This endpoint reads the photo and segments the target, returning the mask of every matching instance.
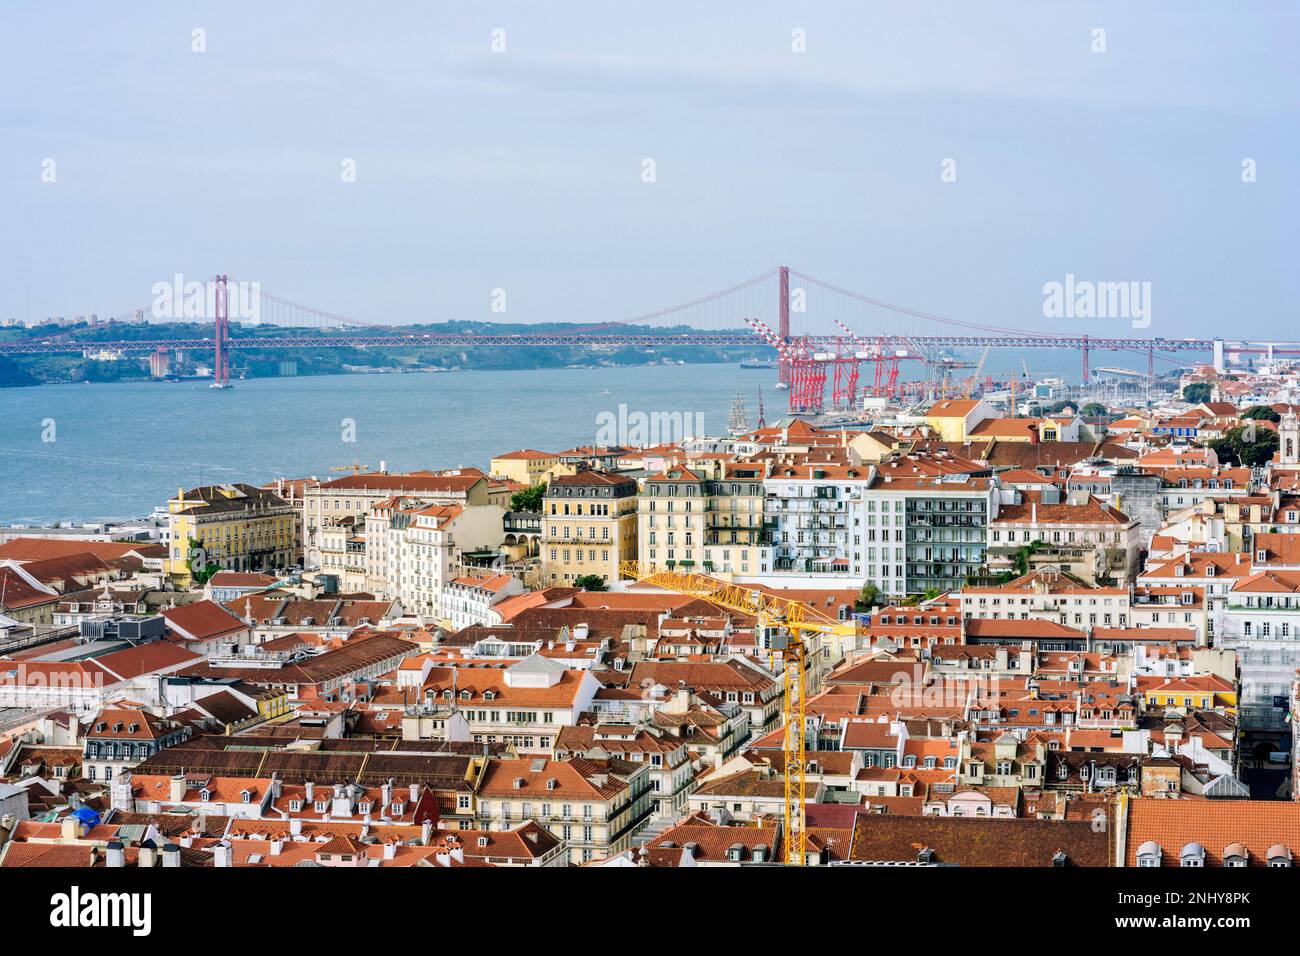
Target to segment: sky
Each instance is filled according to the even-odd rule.
[[[228,273],[295,301],[368,321],[614,321],[725,287],[783,263],[868,295],[956,319],[1036,331],[1131,334],[1124,319],[1045,316],[1044,284],[1079,279],[1151,283],[1149,335],[1293,337],[1300,286],[1294,264],[1300,193],[1300,6],[1287,2],[961,2],[749,3],[237,2],[48,3],[8,1],[0,15],[0,318],[123,312],[150,303],[156,282]],[[493,313],[493,289],[507,290],[507,313]]]

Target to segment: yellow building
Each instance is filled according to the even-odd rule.
[[[543,503],[541,550],[544,580],[547,584],[570,585],[578,577],[595,574],[609,583],[617,581],[620,562],[637,559],[637,482],[633,478],[608,472],[587,470],[571,475],[557,475],[550,481]]]
[[[168,501],[169,551],[163,570],[179,587],[191,584],[191,561],[230,570],[273,572],[291,567],[297,556],[295,507],[269,490],[239,483],[178,490],[178,496]]]
[[[574,469],[567,466],[560,468],[561,463],[559,455],[531,449],[521,449],[491,459],[490,464],[491,475],[508,478],[527,486],[533,486],[548,480],[554,473],[572,473]]]
[[[1236,695],[1232,685],[1222,678],[1221,677],[1171,678],[1145,689],[1144,694],[1148,711],[1164,708],[1174,708],[1186,710],[1210,710],[1217,705],[1234,709],[1236,705]]]
[[[966,442],[970,434],[981,421],[993,417],[991,408],[979,399],[959,399],[936,402],[926,413],[926,422],[930,429],[942,440],[958,444]]]

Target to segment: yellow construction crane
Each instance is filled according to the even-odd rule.
[[[790,865],[804,865],[806,861],[806,694],[805,669],[811,657],[805,635],[857,635],[857,623],[833,620],[805,604],[756,589],[728,583],[704,574],[645,568],[638,562],[623,562],[620,566],[620,576],[700,599],[724,608],[755,617],[760,628],[769,634],[769,648],[781,655],[785,695],[783,705],[785,732],[783,743],[784,765],[785,862]]]
[[[355,458],[351,465],[337,466],[328,469],[332,472],[350,472],[355,476],[361,474],[364,469],[368,469],[370,465],[358,462]]]

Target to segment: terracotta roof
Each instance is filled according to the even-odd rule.
[[[221,605],[207,599],[190,604],[163,610],[162,614],[169,626],[180,639],[200,641],[206,641],[237,634],[248,629],[248,625]]]
[[[917,862],[923,850],[930,850],[935,863],[964,866],[1051,867],[1057,851],[1065,853],[1067,866],[1108,867],[1108,828],[1098,833],[1089,821],[1054,821],[1012,818],[987,818],[923,817],[863,813],[856,818],[850,859],[857,861]]]
[[[1300,856],[1300,803],[1289,801],[1213,800],[1193,800],[1134,798],[1129,802],[1125,865],[1135,866],[1138,849],[1147,841],[1158,843],[1162,851],[1162,864],[1178,866],[1182,849],[1195,842],[1204,848],[1206,865],[1222,866],[1225,847],[1239,841],[1249,852],[1248,864],[1254,866],[1266,866],[1270,848],[1280,845],[1287,848],[1293,856]]]

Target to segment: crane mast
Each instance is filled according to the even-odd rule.
[[[833,620],[805,604],[696,573],[654,570],[634,561],[620,564],[620,576],[704,600],[717,606],[754,617],[758,625],[769,638],[769,648],[781,657],[784,694],[783,711],[785,726],[783,745],[785,863],[804,866],[806,859],[806,668],[811,657],[806,636],[857,634],[857,623]]]

